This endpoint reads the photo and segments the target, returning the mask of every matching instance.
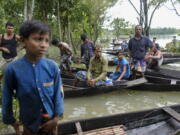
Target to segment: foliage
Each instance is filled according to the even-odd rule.
[[[175,45],[173,41],[171,42],[167,44],[166,43],[166,48],[168,52],[175,52],[180,53],[180,41],[176,41]]]
[[[114,35],[118,38],[119,36],[123,34],[124,35],[128,35],[129,33],[129,31],[127,30],[130,25],[131,24],[127,21],[125,21],[125,19],[120,18],[116,18],[112,21],[111,25],[113,28]]]
[[[101,34],[102,32],[102,25],[104,21],[106,12],[106,10],[114,5],[118,0],[64,0],[35,0],[35,3],[33,15],[33,19],[36,19],[44,21],[51,27],[52,31],[52,38],[58,38],[60,34],[58,29],[61,29],[62,39],[61,37],[62,40],[71,44],[77,48],[79,47],[80,41],[80,37],[79,39],[80,34],[85,33],[87,33],[88,37],[94,41],[95,42]],[[17,30],[24,19],[24,15],[25,1],[23,0],[0,0],[0,11],[1,15],[0,26],[0,33],[4,33],[4,26],[7,21],[10,21],[15,24],[16,30]],[[58,16],[60,19],[60,24],[58,24]],[[71,42],[69,41],[70,39],[71,37]],[[58,2],[59,4],[59,9],[58,6]]]
[[[139,0],[140,6],[138,7],[136,7],[132,0],[128,0],[130,4],[131,4],[135,11],[138,15],[139,16],[138,19],[139,24],[143,26],[143,30],[145,35],[148,36],[149,36],[149,31],[151,27],[151,22],[152,24],[153,17],[155,13],[164,3],[168,1],[169,0]]]
[[[153,35],[167,34],[174,34],[178,32],[179,31],[174,28],[168,28],[164,27],[166,28],[154,28],[150,30],[150,34]]]

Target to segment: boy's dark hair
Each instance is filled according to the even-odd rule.
[[[5,25],[5,27],[10,26],[14,27],[14,24],[10,22],[7,22]]]
[[[124,52],[122,51],[118,51],[116,54],[116,56],[119,55],[119,54],[124,55]]]
[[[38,20],[27,20],[29,21],[25,21],[20,27],[19,33],[21,37],[27,39],[32,33],[36,33],[37,32],[41,35],[46,34],[50,34],[51,31],[50,30],[48,26],[44,23]]]
[[[51,42],[52,45],[57,45],[59,42],[59,40],[55,39],[54,38]]]
[[[87,35],[85,34],[81,34],[80,39],[81,37],[81,40],[85,41],[87,39]]]

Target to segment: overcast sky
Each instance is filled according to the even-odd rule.
[[[151,26],[152,28],[163,27],[172,27],[179,28],[180,30],[180,17],[177,16],[174,11],[169,10],[167,7],[171,8],[171,4],[167,2],[166,7],[164,6],[157,10],[154,15]],[[115,18],[120,17],[118,18],[123,18],[128,21],[132,23],[132,24],[136,24],[138,23],[136,17],[138,16],[134,9],[133,8],[128,1],[129,0],[119,0],[119,2],[113,7],[108,10],[107,11],[107,16],[108,16],[111,18],[108,20],[112,21],[114,17]],[[136,5],[136,6],[140,5],[138,3],[139,0],[132,0]],[[178,9],[180,9],[180,3],[177,8]],[[107,22],[104,24],[106,25],[109,23]]]

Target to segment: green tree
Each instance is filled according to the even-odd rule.
[[[133,0],[128,0],[129,2],[132,6],[138,15],[139,16],[138,18],[139,24],[143,26],[143,30],[145,35],[148,36],[149,36],[149,31],[151,27],[152,20],[156,10],[160,8],[166,1],[167,3],[167,0],[139,0],[140,8],[138,9],[132,1]],[[152,10],[151,14],[150,11],[150,10]]]
[[[114,33],[117,38],[119,38],[120,35],[125,34],[129,34],[125,32],[128,30],[127,29],[130,25],[128,24],[131,24],[127,21],[124,20],[126,19],[119,18],[115,18],[111,23],[111,25],[113,28]]]
[[[180,0],[170,0],[170,1],[172,5],[173,9],[177,15],[178,16],[180,17],[180,9],[179,11],[180,8],[178,8],[180,5]]]

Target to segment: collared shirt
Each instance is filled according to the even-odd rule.
[[[52,118],[63,114],[64,110],[62,91],[62,86],[59,68],[56,63],[51,60],[45,58],[41,58],[38,62],[34,64],[30,62],[25,58],[21,58],[9,64],[5,70],[4,79],[3,89],[2,106],[3,122],[6,124],[11,124],[15,122],[15,118],[13,117],[12,102],[12,98],[14,95],[18,98],[20,107],[20,119],[25,127],[35,132],[37,132],[42,120],[41,114],[44,109],[50,116]]]
[[[87,78],[90,79],[92,78],[96,80],[97,81],[101,80],[105,80],[107,74],[108,68],[108,61],[102,56],[99,57],[101,58],[95,58],[95,56],[91,58],[89,68],[87,74]]]
[[[90,61],[90,58],[94,56],[94,52],[95,48],[93,43],[90,41],[89,41],[86,43],[81,44],[81,57],[84,57],[84,61]]]
[[[150,39],[144,36],[143,37],[142,35],[140,40],[135,39],[135,37],[131,38],[129,42],[128,47],[133,58],[137,58],[139,59],[144,58],[144,57],[146,54],[148,48],[152,46],[152,41],[150,41]]]

